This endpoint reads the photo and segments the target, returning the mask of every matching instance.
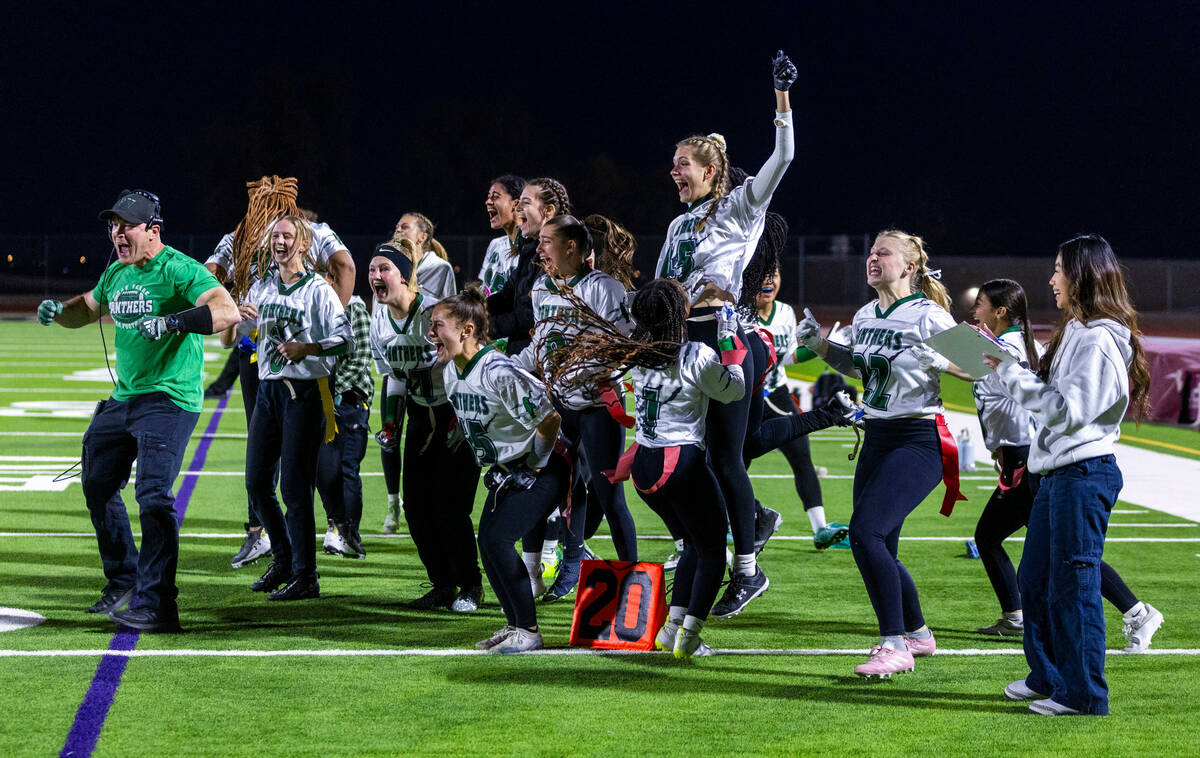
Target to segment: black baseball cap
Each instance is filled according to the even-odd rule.
[[[122,191],[112,208],[102,211],[98,216],[101,221],[109,222],[115,215],[131,223],[146,223],[148,227],[155,224],[162,225],[161,208],[157,195],[144,190],[131,190],[127,189]]]

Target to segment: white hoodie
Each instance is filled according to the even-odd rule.
[[[1110,319],[1099,319],[1086,324],[1073,320],[1068,323],[1050,369],[1048,383],[1043,383],[1034,373],[1014,362],[1001,364],[995,373],[1013,399],[1032,414],[1037,424],[1036,436],[1031,445],[1028,461],[1029,469],[1040,474],[1077,462],[1112,453],[1120,434],[1120,424],[1129,403],[1128,369],[1133,355],[1129,329]]]

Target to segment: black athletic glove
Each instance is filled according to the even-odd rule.
[[[536,481],[536,472],[523,465],[514,465],[506,469],[496,466],[485,473],[484,478],[485,488],[494,491],[498,494],[505,491],[523,491],[531,489]]]
[[[391,452],[397,449],[400,441],[395,426],[394,422],[385,422],[380,430],[375,435],[375,439],[383,451]]]
[[[787,91],[795,82],[798,77],[798,71],[796,67],[782,50],[778,50],[773,59],[773,72],[774,86],[776,90]]]

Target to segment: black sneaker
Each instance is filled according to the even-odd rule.
[[[768,578],[759,566],[754,574],[749,576],[735,573],[731,578],[722,596],[712,609],[712,615],[718,618],[728,618],[739,614],[749,602],[767,591],[770,583]]]
[[[318,574],[313,572],[297,575],[286,584],[269,595],[267,600],[276,601],[288,601],[317,598],[320,596]]]
[[[482,602],[483,592],[481,584],[462,589],[450,605],[450,610],[463,613],[477,611]]]
[[[558,575],[552,586],[542,595],[541,600],[547,603],[554,602],[567,596],[574,592],[579,581],[581,566],[579,561],[573,561],[565,558],[560,562]]]
[[[756,555],[761,553],[770,537],[779,529],[783,520],[780,513],[770,508],[764,506],[756,518],[754,538],[754,550]]]
[[[98,614],[107,614],[125,607],[132,601],[136,593],[133,587],[125,589],[104,590],[100,599],[86,610],[87,613]]]
[[[406,604],[408,608],[416,610],[431,610],[435,608],[450,608],[457,598],[458,594],[454,586],[448,587],[435,587],[421,597],[411,601]]]
[[[181,631],[177,612],[167,612],[152,608],[143,607],[112,611],[108,616],[111,620],[122,626],[150,633],[172,633]]]
[[[342,554],[344,557],[357,559],[365,559],[366,553],[359,533],[357,527],[346,525],[342,534],[346,549]]]
[[[258,592],[272,592],[292,579],[292,573],[290,569],[277,562],[273,562],[262,576],[251,585],[252,590]]]
[[[231,566],[236,569],[254,562],[263,556],[271,554],[271,545],[269,537],[264,529],[250,530],[249,525],[245,524],[246,536],[241,547],[231,560]]]

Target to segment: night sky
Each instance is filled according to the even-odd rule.
[[[1200,11],[1191,3],[988,4],[726,3],[721,5],[636,3],[397,4],[385,12],[368,5],[298,3],[234,12],[215,4],[129,6],[87,16],[67,4],[43,4],[6,20],[0,83],[7,168],[0,199],[6,232],[98,232],[95,216],[124,186],[149,188],[163,196],[167,235],[231,230],[245,210],[244,181],[271,173],[299,177],[302,205],[313,207],[341,233],[387,235],[401,211],[418,210],[433,218],[443,234],[489,234],[482,203],[490,177],[505,172],[562,178],[579,211],[608,214],[643,234],[661,234],[680,207],[667,174],[675,141],[694,132],[726,134],[733,163],[754,173],[773,145],[770,57],[778,47],[790,53],[801,73],[792,93],[797,155],[772,204],[800,234],[864,233],[895,225],[926,236],[936,254],[1050,255],[1059,241],[1078,231],[1100,231],[1125,256],[1190,257],[1199,207],[1197,130],[1200,119]]]

